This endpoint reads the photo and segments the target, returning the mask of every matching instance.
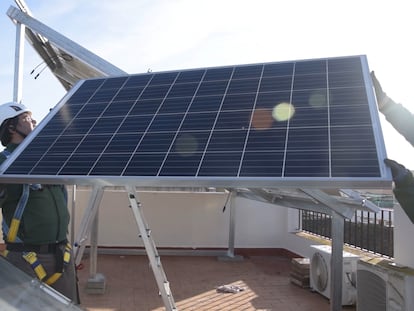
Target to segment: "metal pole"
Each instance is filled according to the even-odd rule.
[[[343,256],[344,234],[344,219],[352,217],[354,209],[344,206],[338,205],[337,202],[328,195],[320,190],[302,189],[302,191],[306,193],[318,201],[322,203],[331,209],[331,227],[332,238],[331,259],[330,294],[331,292],[330,303],[331,311],[338,311],[342,310],[342,298],[343,276]]]
[[[87,209],[84,212],[78,231],[77,235],[74,242],[75,257],[75,261],[76,265],[79,265],[85,248],[85,243],[88,238],[91,229],[92,223],[95,219],[95,215],[98,209],[103,195],[104,189],[99,186],[95,186],[91,192]]]
[[[229,232],[228,245],[228,249],[225,255],[223,256],[219,256],[218,258],[219,260],[228,261],[239,261],[243,260],[243,256],[239,255],[235,255],[235,239],[236,217],[236,211],[235,204],[234,200],[237,194],[236,190],[231,190],[228,195],[228,199],[226,201],[226,206],[228,202],[229,204]]]
[[[30,16],[32,16],[32,14],[30,10],[24,0],[15,0],[16,5],[18,6],[21,11],[29,15]]]
[[[75,230],[76,212],[76,185],[73,185],[72,190],[72,194],[71,213],[71,238],[70,240],[72,245],[74,243],[75,239]]]
[[[105,292],[106,284],[106,280],[104,275],[97,272],[97,255],[98,233],[98,213],[99,207],[104,191],[103,187],[95,185],[90,195],[88,206],[83,215],[78,234],[74,243],[75,249],[75,264],[79,265],[85,249],[85,243],[89,236],[90,240],[90,268],[89,266],[90,276],[86,285],[86,290],[88,293],[101,294]]]
[[[16,35],[15,58],[15,63],[14,82],[13,97],[13,101],[17,102],[21,102],[22,98],[22,86],[23,78],[24,48],[24,44],[25,26],[17,21],[16,26]]]
[[[229,204],[230,202],[229,217],[229,232],[228,247],[227,256],[234,258],[235,256],[234,252],[235,244],[235,207],[234,200],[235,194],[234,196],[234,191],[231,191],[229,195],[230,195]]]
[[[330,308],[331,311],[338,311],[342,310],[342,298],[343,276],[343,255],[344,233],[344,217],[332,210],[332,216],[331,220],[332,224],[332,242],[331,265],[331,276],[330,289],[331,293]]]
[[[98,235],[99,213],[99,209],[97,209],[93,220],[92,225],[90,239],[90,277],[93,278],[96,276],[97,272],[97,267],[98,245]]]

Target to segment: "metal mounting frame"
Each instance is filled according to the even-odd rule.
[[[10,5],[7,14],[12,21],[16,23],[17,31],[15,66],[15,93],[18,94],[15,99],[21,95],[21,73],[23,62],[23,34],[26,33],[26,38],[31,45],[43,60],[43,66],[40,70],[48,67],[67,91],[77,82],[82,79],[122,75],[127,73],[122,70],[52,29],[31,16],[30,11],[25,7],[23,3],[19,3],[20,10]]]
[[[237,194],[242,197],[290,208],[301,209],[319,212],[327,214],[331,216],[332,238],[332,247],[330,285],[331,298],[330,311],[338,311],[342,310],[342,289],[344,230],[344,219],[352,217],[357,209],[361,209],[376,212],[380,209],[374,204],[364,199],[358,192],[348,189],[339,189],[337,193],[343,193],[348,197],[334,196],[318,189],[313,189],[301,188],[299,189],[240,189]]]

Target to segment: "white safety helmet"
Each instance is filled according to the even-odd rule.
[[[3,123],[3,122],[7,120],[15,117],[25,112],[30,112],[30,111],[27,107],[22,104],[15,102],[9,102],[4,104],[0,105],[0,127]]]
[[[21,114],[26,112],[30,112],[30,111],[27,107],[20,103],[14,102],[9,102],[4,104],[0,105],[0,137],[1,141],[4,146],[7,145],[7,144],[9,140],[8,135],[9,137],[8,131],[6,131],[7,125],[6,127],[7,122],[6,121],[10,119],[12,119]]]

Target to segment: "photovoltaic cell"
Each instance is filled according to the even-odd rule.
[[[82,81],[65,97],[25,141],[25,146],[3,169],[3,176],[15,176],[94,177],[133,177],[178,178],[187,177],[194,182],[201,178],[225,178],[236,180],[255,178],[279,181],[299,178],[306,179],[349,180],[368,178],[383,179],[381,152],[385,154],[376,122],[376,110],[369,107],[375,105],[365,56],[345,57],[233,66],[155,73],[150,73]]]

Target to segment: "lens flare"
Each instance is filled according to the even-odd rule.
[[[183,134],[177,138],[175,146],[175,151],[179,153],[182,156],[190,156],[195,153],[198,149],[198,141],[193,135],[185,133],[187,134]]]
[[[62,114],[62,120],[63,118],[64,122],[69,123],[72,119],[73,117],[69,109],[65,104],[60,111],[61,116]]]
[[[327,106],[327,97],[325,92],[313,92],[309,97],[309,105],[313,108],[323,108]]]
[[[277,121],[286,121],[292,118],[295,113],[295,109],[293,105],[292,104],[283,102],[275,106],[272,113],[273,118]]]
[[[253,128],[258,130],[267,129],[271,128],[273,120],[272,115],[272,111],[269,109],[257,109],[253,111],[252,122],[252,126]]]

